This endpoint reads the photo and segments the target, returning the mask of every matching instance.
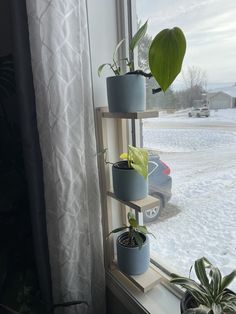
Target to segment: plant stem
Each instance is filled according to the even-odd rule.
[[[141,75],[147,78],[149,78],[153,77],[152,73],[147,73],[141,70],[135,70],[137,71],[132,71],[125,74],[127,75],[134,74]]]

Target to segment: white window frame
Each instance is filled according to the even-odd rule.
[[[180,298],[183,294],[182,291],[167,284],[165,285],[159,283],[151,290],[146,293],[143,293],[136,288],[132,283],[132,282],[123,276],[120,276],[120,272],[114,273],[106,264],[106,278],[107,286],[122,303],[124,303],[128,310],[132,313],[141,313],[139,314],[148,313],[169,314],[178,313]],[[120,0],[116,2],[117,18],[117,34],[118,42],[124,38],[131,38],[132,36],[130,30],[134,29],[134,33],[136,31],[135,26],[135,22],[132,18],[132,12],[135,13],[135,3],[130,0]],[[131,126],[129,122],[123,121],[124,122],[118,122],[117,128],[122,130],[122,134],[130,134]],[[137,142],[137,146],[140,146],[140,121],[136,121],[136,125],[137,135],[136,133]],[[124,45],[119,52],[120,53],[119,58],[127,55],[128,51],[127,45]],[[127,141],[125,144],[123,139],[119,139],[119,146],[127,145]],[[131,134],[128,138],[128,143],[131,143]],[[107,129],[114,128],[114,126],[109,126],[108,122]],[[104,243],[106,247],[108,243]],[[160,269],[165,270],[161,266]]]

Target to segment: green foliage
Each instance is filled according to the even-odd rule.
[[[120,64],[119,66],[120,61],[126,61],[126,64],[132,72],[133,68],[133,62],[127,58],[121,59],[122,60],[117,60],[118,58],[118,53],[119,49],[124,42],[126,40],[122,39],[117,45],[113,53],[112,63],[105,63],[99,66],[98,71],[98,76],[100,76],[102,71],[105,66],[109,66],[110,68],[116,76],[122,75],[121,74],[121,69]],[[145,34],[147,30],[147,23],[148,22],[144,23],[136,33],[131,40],[131,42],[129,48],[132,52],[136,46],[137,47],[138,44]]]
[[[120,157],[123,159],[127,159],[129,167],[132,168],[133,168],[142,176],[146,179],[147,179],[148,175],[148,153],[146,149],[134,147],[134,146],[129,145],[128,148],[128,154],[122,154]]]
[[[214,267],[206,258],[202,257],[201,259],[196,260],[194,266],[195,272],[199,282],[197,282],[189,278],[181,277],[177,276],[179,275],[172,274],[171,284],[172,283],[179,285],[187,290],[191,294],[198,304],[197,308],[189,309],[183,314],[231,314],[236,313],[236,295],[230,291],[225,288],[233,281],[236,276],[236,270],[233,271],[228,275],[223,278],[218,268]]]
[[[131,246],[132,247],[138,245],[140,249],[141,248],[144,242],[142,237],[140,234],[146,235],[152,233],[149,233],[146,226],[144,224],[143,226],[139,225],[138,224],[133,213],[129,212],[127,218],[128,216],[128,219],[129,225],[126,225],[115,229],[111,231],[108,235],[108,237],[112,234],[117,233],[121,231],[127,230],[129,231],[127,241],[127,246]]]
[[[158,33],[152,42],[149,52],[149,64],[152,74],[164,92],[165,92],[175,79],[181,70],[182,64],[186,49],[186,42],[185,37],[181,29],[177,27],[171,29],[165,29]]]
[[[186,42],[185,37],[181,29],[177,27],[171,29],[167,29],[163,30],[156,35],[153,41],[152,41],[150,36],[151,43],[150,50],[148,46],[144,49],[148,49],[149,61],[149,65],[151,72],[153,76],[164,92],[165,92],[174,80],[181,70],[182,64],[186,49]],[[121,69],[119,63],[121,61],[126,61],[126,65],[129,67],[130,71],[134,71],[134,67],[133,60],[129,60],[127,57],[121,60],[117,60],[118,51],[125,40],[121,40],[117,45],[113,54],[113,63],[106,63],[99,66],[98,71],[99,77],[104,67],[108,65],[111,69],[115,75],[121,75]],[[142,42],[142,39],[148,38],[146,34],[148,22],[146,21],[139,29],[136,33],[131,40],[129,48],[132,53],[136,47]],[[148,64],[145,65],[145,71],[148,67]],[[147,63],[144,60],[143,58],[143,63]],[[145,58],[147,59],[147,55]]]
[[[147,24],[148,26],[147,22],[148,24],[147,20],[139,29],[135,35],[133,37],[130,44],[130,49],[133,53],[135,46],[136,48],[142,38],[144,37],[147,31]]]

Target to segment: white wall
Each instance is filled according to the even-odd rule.
[[[210,98],[210,93],[208,96],[209,104],[209,108],[212,109],[220,109],[231,108],[232,106],[232,97],[224,93],[220,92],[211,97]]]
[[[111,62],[112,55],[117,42],[117,23],[116,4],[116,0],[88,0],[88,15],[89,21],[90,43],[91,49],[92,69],[94,96],[95,107],[107,106],[106,85],[106,77],[113,75],[109,69],[104,70],[100,79],[97,74],[97,70],[99,66],[104,63]]]

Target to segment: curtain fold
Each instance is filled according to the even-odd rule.
[[[42,298],[46,306],[47,313],[52,313],[52,306],[53,302],[52,297],[51,277],[49,261],[48,242],[47,238],[45,206],[43,174],[42,158],[41,153],[37,125],[35,100],[30,53],[28,26],[27,21],[26,4],[24,0],[10,0],[11,17],[12,21],[11,25],[12,29],[14,66],[15,68],[15,77],[18,101],[19,109],[19,118],[21,129],[21,134],[26,176],[27,181],[31,219],[35,257],[36,264],[38,272],[38,277]]]
[[[96,157],[96,148],[93,109],[87,13],[86,0],[45,0],[37,1],[27,0],[27,6],[32,64],[36,101],[38,127],[43,160],[46,209],[47,225],[54,300],[57,303],[74,300],[86,300],[89,304],[89,309],[84,305],[74,306],[64,309],[62,313],[105,313],[105,292],[102,239],[100,198]]]

